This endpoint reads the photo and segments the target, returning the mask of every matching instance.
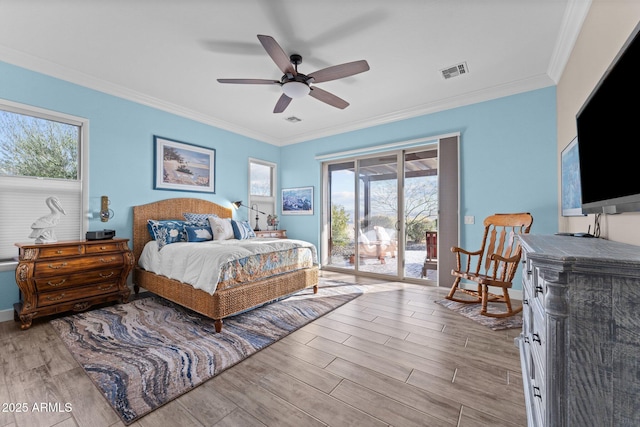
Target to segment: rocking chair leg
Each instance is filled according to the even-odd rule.
[[[460,277],[456,277],[452,286],[448,294],[445,298],[454,301],[462,303],[469,304],[473,303],[473,304],[481,302],[480,294],[474,291],[465,289],[459,286],[461,279]],[[465,299],[457,298],[453,295],[455,295],[456,291],[462,292],[473,297],[475,299]]]
[[[481,294],[482,300],[481,312],[482,316],[487,314],[488,296],[488,285],[479,285],[478,287]]]
[[[447,296],[447,299],[452,299],[457,289],[461,279],[460,277],[456,277],[449,293]]]

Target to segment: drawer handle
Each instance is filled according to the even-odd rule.
[[[540,346],[541,345],[541,341],[540,337],[538,333],[534,333],[532,334],[533,338],[533,342],[537,342]]]
[[[99,274],[100,277],[103,278],[109,278],[113,276],[114,274],[114,272],[112,271],[110,272],[108,273],[110,274],[103,274],[101,271]]]
[[[99,260],[103,263],[109,263],[114,261],[117,259],[114,257],[109,258],[111,259],[106,259],[102,258]]]
[[[52,301],[57,301],[63,299],[65,296],[65,294],[63,293],[56,297],[52,297],[50,296],[46,297],[47,300]]]
[[[535,294],[537,295],[539,293],[543,293],[544,290],[542,286],[538,285],[535,288]]]
[[[111,289],[115,285],[111,284],[108,286],[98,286],[98,289],[102,291]]]
[[[54,283],[50,281],[47,282],[47,285],[54,287],[60,286],[61,285],[66,282],[66,279],[62,279],[60,282],[56,283]]]
[[[533,386],[533,393],[534,397],[536,397],[542,400],[542,396],[539,387]]]
[[[102,246],[101,245],[100,250],[107,250],[107,247],[106,246]]]
[[[47,266],[52,269],[59,269],[67,266],[67,262],[65,262],[61,264],[57,266],[50,264]]]
[[[62,250],[58,250],[57,249],[56,254],[63,254],[63,251]]]
[[[529,342],[530,344],[530,340],[528,336],[524,336],[524,342],[528,344]]]
[[[528,299],[524,299],[523,302],[523,304],[528,305],[529,303]]]

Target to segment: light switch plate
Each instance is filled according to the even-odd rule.
[[[475,217],[473,216],[465,216],[464,219],[464,223],[467,224],[474,224],[475,222]]]

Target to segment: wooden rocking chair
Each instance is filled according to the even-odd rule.
[[[480,250],[473,252],[454,246],[450,250],[456,254],[457,262],[457,268],[450,273],[456,278],[446,299],[464,303],[481,303],[481,315],[493,317],[506,317],[514,315],[522,310],[522,306],[513,309],[508,291],[512,286],[512,281],[518,267],[521,256],[521,248],[516,238],[518,234],[528,234],[534,219],[529,213],[516,213],[514,214],[495,214],[486,218],[484,222],[485,230]],[[498,302],[506,304],[506,312],[489,312],[487,308],[488,302]],[[459,287],[461,279],[477,282],[477,290],[466,289]],[[488,291],[490,286],[502,288],[502,295],[493,294]],[[460,298],[454,296],[458,290],[472,297]]]

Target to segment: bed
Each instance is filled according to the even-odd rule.
[[[251,309],[311,287],[316,294],[318,283],[318,265],[316,264],[286,272],[281,272],[273,276],[250,279],[233,286],[218,286],[212,294],[187,283],[145,270],[138,263],[148,242],[153,241],[148,228],[148,220],[184,220],[183,214],[187,212],[192,213],[212,214],[222,218],[232,218],[232,210],[205,200],[194,198],[173,198],[133,207],[133,251],[135,259],[133,274],[134,293],[138,294],[141,288],[215,320],[215,330],[221,332],[224,318]]]

